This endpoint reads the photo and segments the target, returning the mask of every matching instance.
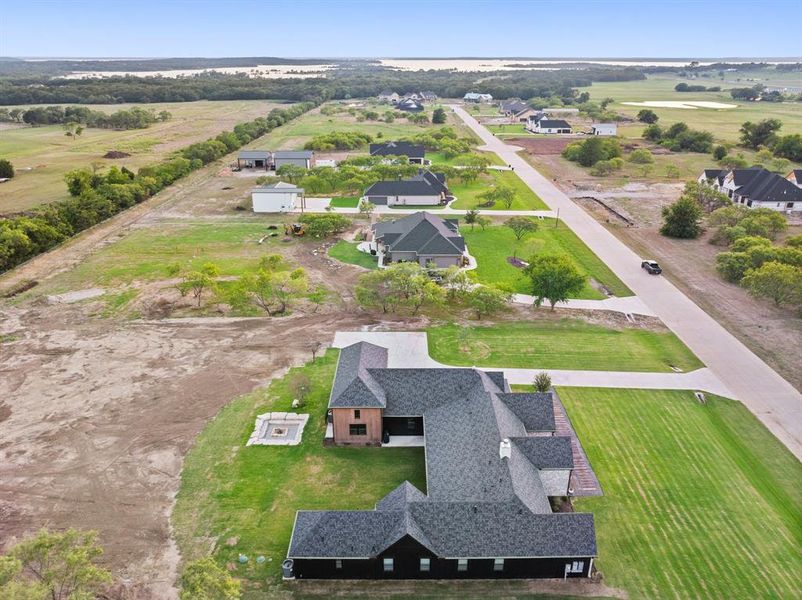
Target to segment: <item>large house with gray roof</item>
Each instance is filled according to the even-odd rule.
[[[389,206],[400,205],[439,205],[447,202],[450,194],[446,182],[444,174],[440,173],[435,173],[427,169],[419,169],[417,174],[407,179],[390,180],[378,181],[367,188],[362,198],[376,205],[385,205]]]
[[[420,436],[425,449],[426,491],[405,482],[377,502],[373,511],[305,510],[297,511],[284,574],[297,578],[379,579],[534,578],[589,577],[597,551],[593,514],[552,511],[550,497],[569,495],[569,479],[574,466],[571,437],[555,435],[555,409],[552,394],[512,393],[502,372],[485,372],[475,368],[389,369],[387,349],[362,341],[341,350],[329,403],[333,444],[379,445],[399,436]]]
[[[444,219],[430,213],[423,211],[394,220],[375,223],[371,226],[372,236],[371,247],[379,257],[380,266],[385,266],[394,262],[416,262],[424,267],[433,265],[437,268],[446,268],[453,265],[464,266],[468,261],[467,251],[464,239],[459,232],[457,219]]]
[[[705,169],[698,179],[699,183],[705,183],[725,194],[736,204],[749,208],[766,208],[780,212],[793,213],[802,213],[802,188],[796,186],[790,179],[771,172],[761,167],[753,167],[741,169]]]

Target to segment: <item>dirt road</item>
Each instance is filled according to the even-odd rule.
[[[484,149],[494,151],[507,163],[513,166],[521,179],[553,209],[559,209],[561,217],[582,240],[608,265],[715,374],[731,392],[731,396],[743,402],[798,458],[802,459],[802,394],[778,374],[714,319],[705,312],[665,278],[649,276],[640,267],[640,257],[612,234],[516,153],[516,149],[499,140],[458,105],[453,109],[485,143]]]

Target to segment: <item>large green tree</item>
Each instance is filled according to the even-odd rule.
[[[748,270],[740,283],[749,290],[754,296],[769,298],[778,306],[790,304],[796,306],[802,306],[802,268],[773,261],[764,263],[760,268]]]
[[[663,208],[662,212],[663,218],[663,224],[660,229],[660,233],[668,237],[672,237],[684,239],[690,239],[697,238],[701,233],[702,229],[701,222],[703,214],[703,210],[701,206],[693,197],[682,195],[679,199],[669,206]]]
[[[530,280],[532,294],[535,298],[534,305],[539,308],[544,300],[548,300],[553,310],[557,302],[565,301],[572,295],[577,294],[583,289],[586,279],[569,256],[564,254],[543,253],[530,257],[528,266],[523,270]]]
[[[761,146],[770,146],[776,137],[776,133],[782,126],[782,122],[777,119],[765,119],[755,123],[749,121],[744,122],[740,129],[740,136],[741,144],[748,148],[757,149]]]

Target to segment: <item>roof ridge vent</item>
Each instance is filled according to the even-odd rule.
[[[501,459],[507,458],[511,458],[511,443],[508,437],[501,440],[499,448],[499,454]]]

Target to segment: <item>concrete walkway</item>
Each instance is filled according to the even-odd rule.
[[[606,310],[631,315],[658,316],[641,299],[636,296],[630,296],[628,297],[612,297],[600,300],[592,300],[570,299],[564,302],[557,303],[556,307],[560,308],[590,310]],[[520,304],[531,305],[534,303],[534,296],[523,294],[513,294],[513,302]],[[541,306],[548,307],[547,301]]]
[[[709,369],[705,368],[686,373],[670,373],[564,370],[545,369],[533,367],[534,368],[482,368],[491,371],[503,371],[510,384],[531,384],[536,374],[545,371],[551,376],[553,384],[557,386],[625,388],[636,389],[674,389],[700,391],[726,396],[732,395]],[[342,348],[362,340],[388,348],[388,368],[459,368],[437,362],[429,356],[426,332],[336,332],[333,344],[334,348]]]
[[[454,111],[486,144],[485,148],[498,154],[504,162],[513,166],[520,177],[553,210],[559,210],[560,217],[613,271],[708,367],[731,391],[730,396],[742,402],[802,461],[802,394],[773,370],[734,336],[663,277],[650,276],[640,268],[641,258],[577,205],[515,152],[514,148],[495,137],[459,106],[453,106]]]

